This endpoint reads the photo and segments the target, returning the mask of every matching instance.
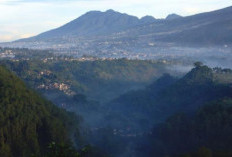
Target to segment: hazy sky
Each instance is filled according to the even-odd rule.
[[[99,10],[104,11],[109,9],[113,9],[121,12],[126,13],[140,17],[147,15],[151,15],[157,18],[162,18],[166,17],[169,13],[176,13],[185,16],[207,11],[210,11],[230,6],[232,6],[232,0],[0,0],[0,42],[6,41],[10,41],[21,38],[32,36],[50,29],[55,28],[64,24],[78,17],[88,11],[93,10]]]

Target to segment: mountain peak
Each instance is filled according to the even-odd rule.
[[[110,9],[105,12],[107,13],[119,13],[115,11],[116,10]]]
[[[140,19],[141,23],[147,24],[148,23],[152,23],[156,21],[156,19],[152,16],[147,16],[149,15],[145,16]]]
[[[213,80],[213,73],[212,69],[204,65],[197,65],[196,67],[195,65],[195,69],[194,67],[188,74],[187,73],[183,79],[185,81],[189,83],[205,84],[207,82],[212,82]]]
[[[80,17],[82,17],[88,15],[103,15],[116,14],[123,14],[112,9],[108,9],[110,10],[102,11],[98,11],[96,10],[90,11]]]
[[[150,36],[145,41],[153,44],[154,40],[158,43],[164,43],[169,42],[174,44],[189,46],[210,46],[214,45],[221,46],[228,45],[232,42],[230,34],[232,14],[232,7],[227,8],[211,12],[208,12],[190,16],[182,17],[176,14],[169,14],[166,19],[155,19],[151,16],[145,16],[140,19],[137,17],[115,11],[111,9],[104,12],[100,11],[91,11],[72,21],[58,28],[49,31],[28,39],[20,40],[21,42],[30,41],[34,42],[37,41],[53,41],[48,43],[49,48],[54,48],[53,43],[54,40],[49,40],[54,38],[56,42],[65,42],[70,43],[69,39],[72,38],[72,41],[79,40],[79,38],[87,38],[91,39],[97,36],[107,36],[106,40],[116,40],[115,36],[116,34],[118,39],[124,42],[124,37],[128,35],[128,42],[131,42],[139,37]],[[41,45],[30,44],[25,47],[41,48]],[[16,42],[21,47],[27,44]],[[117,48],[121,50],[123,44],[119,44]],[[204,21],[206,23],[198,25]],[[85,51],[89,48],[87,45]],[[137,42],[145,42],[140,40]],[[71,48],[71,45],[66,48]],[[153,48],[149,46],[148,49]],[[90,43],[89,46],[93,46]],[[146,50],[148,53],[150,50]],[[95,42],[100,42],[99,40]]]
[[[83,16],[91,14],[97,14],[102,12],[100,11],[94,10],[92,11],[86,12],[86,13],[81,16]]]
[[[40,38],[52,37],[53,38],[59,36],[94,36],[110,34],[112,33],[121,31],[137,25],[138,25],[140,21],[136,16],[132,16],[127,14],[120,13],[111,9],[104,12],[100,11],[93,11],[87,12],[87,13],[72,21],[61,27],[39,35]]]
[[[183,17],[177,14],[172,13],[174,14],[169,14],[166,18],[166,20],[171,20],[181,18]]]

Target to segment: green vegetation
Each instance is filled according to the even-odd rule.
[[[69,145],[71,146],[70,136],[78,138],[78,122],[80,121],[78,117],[71,113],[68,113],[62,109],[57,108],[52,104],[36,94],[34,91],[27,89],[23,82],[18,78],[4,68],[0,66],[0,133],[0,156],[24,157],[29,156],[42,156],[46,154],[48,150],[47,148],[49,144],[53,141],[57,143]]]
[[[125,59],[84,61],[61,57],[49,60],[45,59],[25,60],[4,60],[0,63],[11,70],[24,80],[26,84],[40,92],[54,103],[83,116],[86,124],[79,133],[79,124],[80,118],[54,106],[33,91],[26,88],[22,81],[0,66],[0,135],[0,156],[37,156],[60,157],[101,157],[106,155],[102,151],[113,156],[152,156],[162,156],[166,155],[187,157],[230,156],[232,147],[231,130],[232,93],[231,82],[232,71],[228,69],[216,68],[212,69],[199,62],[195,63],[193,69],[183,77],[179,79],[167,74],[161,75],[168,71],[167,65],[161,62],[130,60]],[[81,147],[80,135],[92,145],[76,150],[73,146],[70,137],[72,137],[72,141],[76,141],[79,148]],[[146,86],[144,89],[137,89]],[[101,148],[100,152],[96,147]]]
[[[232,144],[232,138],[231,134],[232,128],[232,99],[223,99],[218,101],[212,102],[200,108],[197,113],[193,116],[189,116],[185,114],[177,114],[169,118],[166,123],[155,129],[155,137],[152,138],[157,140],[152,144],[156,151],[162,150],[162,154],[177,154],[181,152],[190,152],[196,150],[201,147],[198,152],[192,153],[188,153],[184,156],[197,156],[208,157],[214,156],[219,157],[223,156],[227,157],[231,156]],[[159,143],[155,142],[159,141]]]
[[[194,113],[197,109],[205,103],[216,100],[226,97],[232,97],[232,89],[229,84],[221,83],[218,81],[214,81],[214,73],[212,69],[206,66],[202,65],[198,65],[188,73],[182,78],[178,80],[170,76],[166,75],[162,77],[152,84],[143,90],[139,90],[127,93],[114,100],[112,105],[114,109],[115,114],[118,114],[127,119],[134,119],[146,121],[148,123],[158,123],[164,121],[168,117],[178,112]]]
[[[34,89],[38,89],[38,87],[42,87],[39,90],[48,95],[58,95],[54,98],[51,98],[51,100],[63,99],[66,101],[68,96],[77,93],[87,95],[91,99],[106,102],[132,89],[140,88],[161,76],[161,75],[167,71],[166,67],[167,65],[161,62],[122,59],[108,60],[80,61],[68,58],[64,59],[58,58],[52,60],[40,60],[18,61],[2,61],[1,63],[13,71],[28,84]],[[63,83],[71,88],[69,90],[60,92],[58,90],[51,87],[56,83],[60,84]],[[48,88],[45,90],[46,86]]]
[[[56,144],[55,142],[51,142],[53,143],[50,143],[48,148],[49,150],[48,155],[47,153],[46,157],[106,157],[105,153],[103,153],[96,148],[91,147],[93,146],[88,145],[77,151],[71,147],[67,145],[63,144]]]

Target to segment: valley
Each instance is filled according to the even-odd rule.
[[[149,147],[140,150],[137,148],[147,145],[150,141],[146,139],[151,136],[157,136],[155,128],[164,123],[171,116],[180,112],[189,115],[193,114],[206,103],[231,97],[232,93],[232,70],[216,67],[211,69],[200,62],[193,63],[186,60],[132,60],[123,58],[121,59],[104,59],[85,56],[81,58],[75,58],[68,56],[51,54],[45,51],[21,49],[7,49],[3,52],[15,53],[15,56],[2,59],[0,64],[13,72],[27,83],[29,87],[34,89],[44,97],[49,100],[57,106],[70,112],[74,112],[77,116],[81,116],[82,120],[79,127],[80,131],[80,136],[85,139],[85,143],[91,144],[94,148],[96,147],[107,154],[114,154],[117,156],[131,155],[149,153],[151,151]],[[48,54],[38,58],[38,54]],[[128,147],[122,147],[123,142]],[[155,145],[152,140],[150,146]],[[179,67],[180,70],[172,67]],[[156,154],[161,152],[152,152]]]

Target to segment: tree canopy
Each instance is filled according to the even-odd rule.
[[[67,145],[71,145],[71,141],[69,137],[72,135],[72,137],[78,137],[78,124],[79,118],[73,114],[67,112],[62,109],[57,108],[57,107],[37,94],[32,90],[28,89],[22,81],[3,67],[0,66],[0,156],[18,157],[33,156],[42,156],[46,154],[48,145],[53,141],[57,143],[62,143]]]

